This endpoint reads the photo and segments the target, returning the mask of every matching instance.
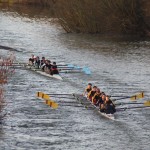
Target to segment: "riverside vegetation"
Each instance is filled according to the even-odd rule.
[[[15,70],[12,68],[9,67],[12,65],[12,64],[14,56],[10,55],[8,58],[4,58],[0,57],[0,122],[1,124],[1,120],[4,118],[5,114],[3,114],[3,109],[5,104],[4,97],[4,87],[3,85],[7,84],[8,80],[8,77],[13,74]]]
[[[16,2],[30,4],[46,6],[53,10],[56,18],[58,18],[58,21],[65,30],[66,32],[87,33],[104,33],[127,34],[131,34],[150,35],[150,23],[145,19],[148,19],[146,13],[150,5],[148,5],[148,1],[144,0],[89,0],[69,0],[71,1],[65,0],[27,0],[15,0]],[[12,2],[14,0],[5,0],[7,1],[11,1]]]

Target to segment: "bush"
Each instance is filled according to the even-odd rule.
[[[116,33],[136,33],[139,29],[141,27],[141,16],[140,5],[137,0],[84,0],[58,0],[55,7],[55,11],[56,15],[59,19],[59,21],[63,28],[68,32],[75,32],[96,33],[111,33],[109,32]]]
[[[4,97],[3,92],[3,85],[7,83],[8,77],[10,75],[13,73],[14,73],[14,69],[11,69],[10,67],[12,64],[15,58],[13,54],[12,53],[9,57],[4,59],[0,57],[0,121],[2,120],[5,115],[2,115],[2,112],[4,104],[4,100],[3,95]]]

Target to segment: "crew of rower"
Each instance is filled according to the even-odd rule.
[[[106,95],[103,91],[102,93],[99,88],[95,86],[92,87],[92,85],[90,82],[87,86],[87,87],[84,92],[83,95],[87,97],[95,106],[99,107],[101,113],[102,112],[103,112],[107,114],[114,114],[116,111],[114,103],[113,103],[111,99],[110,101],[110,96]]]
[[[59,72],[57,68],[56,62],[52,62],[54,63],[52,65],[50,60],[46,60],[45,57],[42,57],[41,61],[40,58],[37,56],[32,55],[30,59],[29,57],[29,65],[32,66],[33,66],[37,69],[41,69],[42,71],[52,75],[55,74],[59,74]]]

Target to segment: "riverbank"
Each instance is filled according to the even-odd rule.
[[[17,4],[32,5],[38,5],[47,6],[51,6],[53,4],[53,0],[0,0],[0,4]]]
[[[15,4],[28,5],[45,6],[50,10],[48,11],[53,12],[54,16],[59,19],[59,23],[67,33],[73,32],[74,33],[106,34],[121,34],[125,35],[126,34],[142,36],[150,36],[150,24],[149,20],[150,16],[150,12],[149,8],[150,6],[150,2],[148,2],[144,0],[140,1],[132,0],[125,0],[127,1],[121,0],[116,0],[115,2],[111,0],[105,1],[89,0],[78,1],[74,0],[70,1],[62,0],[61,1],[55,0],[19,0],[1,0],[0,2],[2,3]]]

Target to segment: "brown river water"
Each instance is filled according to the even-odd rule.
[[[112,121],[103,117],[98,113],[92,109],[86,109],[73,98],[52,98],[59,104],[59,108],[54,110],[43,103],[43,101],[36,98],[36,92],[41,91],[48,93],[82,93],[88,82],[98,86],[103,91],[110,95],[130,96],[142,91],[145,91],[145,98],[137,101],[144,102],[144,100],[150,100],[150,43],[149,39],[135,39],[129,37],[123,38],[117,38],[113,36],[105,36],[74,34],[66,34],[60,26],[53,22],[47,11],[30,7],[28,11],[21,13],[22,9],[16,8],[20,11],[16,13],[13,9],[1,8],[0,13],[0,55],[6,56],[11,51],[4,47],[10,47],[15,54],[18,61],[23,62],[27,62],[28,58],[33,54],[37,56],[44,56],[58,63],[72,64],[80,66],[88,66],[93,74],[87,75],[83,73],[70,73],[62,74],[65,80],[61,81],[47,78],[23,69],[16,69],[16,73],[9,79],[9,83],[5,87],[5,101],[7,104],[3,110],[7,115],[0,125],[0,150],[27,150],[31,149],[36,150],[95,150],[100,149],[107,150],[111,149],[116,150],[150,150],[150,109],[138,109],[122,111],[116,113],[117,121]],[[131,102],[128,98],[120,102]]]

